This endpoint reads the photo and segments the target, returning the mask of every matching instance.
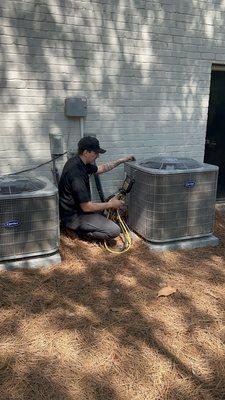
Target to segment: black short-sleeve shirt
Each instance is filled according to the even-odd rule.
[[[97,166],[93,164],[84,164],[79,156],[76,156],[69,159],[66,163],[63,169],[61,177],[59,183],[59,207],[60,217],[62,221],[70,217],[75,215],[79,215],[83,213],[79,204],[91,201],[91,193],[90,188],[89,175],[93,174],[97,172]]]

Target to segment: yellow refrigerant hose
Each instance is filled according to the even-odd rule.
[[[121,230],[121,234],[123,238],[124,245],[122,249],[116,248],[118,249],[113,249],[108,246],[107,241],[108,240],[104,240],[104,246],[107,251],[111,253],[117,254],[121,254],[128,251],[131,247],[132,243],[131,233],[129,228],[125,222],[122,218],[118,210],[110,210],[109,212],[108,210],[107,218],[112,220],[119,225],[119,226]]]

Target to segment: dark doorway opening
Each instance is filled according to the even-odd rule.
[[[219,171],[217,191],[217,198],[221,199],[225,198],[225,65],[213,65],[212,69],[211,78],[210,95],[209,102],[208,117],[206,139],[205,151],[205,155],[204,162],[215,165],[219,166]]]

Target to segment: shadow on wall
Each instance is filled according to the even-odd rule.
[[[134,0],[131,7],[126,0],[111,4],[86,1],[78,2],[72,7],[69,1],[57,1],[47,4],[34,1],[29,3],[16,1],[9,6],[7,1],[3,0],[1,5],[2,23],[2,38],[1,51],[3,60],[1,93],[2,105],[1,122],[2,126],[1,135],[2,143],[1,160],[3,173],[9,172],[45,161],[50,157],[48,138],[50,132],[62,132],[66,141],[69,133],[75,143],[79,135],[77,129],[74,137],[74,121],[67,120],[64,115],[64,97],[84,95],[88,97],[89,112],[85,127],[87,134],[96,133],[105,143],[111,157],[120,156],[134,149],[137,157],[157,153],[164,154],[181,152],[182,144],[184,155],[192,152],[195,157],[202,158],[203,145],[207,113],[207,99],[210,80],[209,51],[212,45],[215,26],[213,14],[214,6],[203,7],[201,2],[192,1],[184,4],[169,5],[165,2],[158,3]],[[196,11],[194,16],[189,14],[189,10]],[[201,138],[197,135],[197,131],[203,132]],[[137,133],[140,139],[137,144]],[[10,152],[8,146],[10,141]]]

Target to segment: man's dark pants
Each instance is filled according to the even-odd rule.
[[[64,223],[65,227],[69,228],[86,236],[90,238],[101,240],[114,238],[118,236],[121,232],[120,227],[115,223],[101,214],[95,213],[91,213],[87,214],[83,214],[78,216],[71,217],[66,221]]]

